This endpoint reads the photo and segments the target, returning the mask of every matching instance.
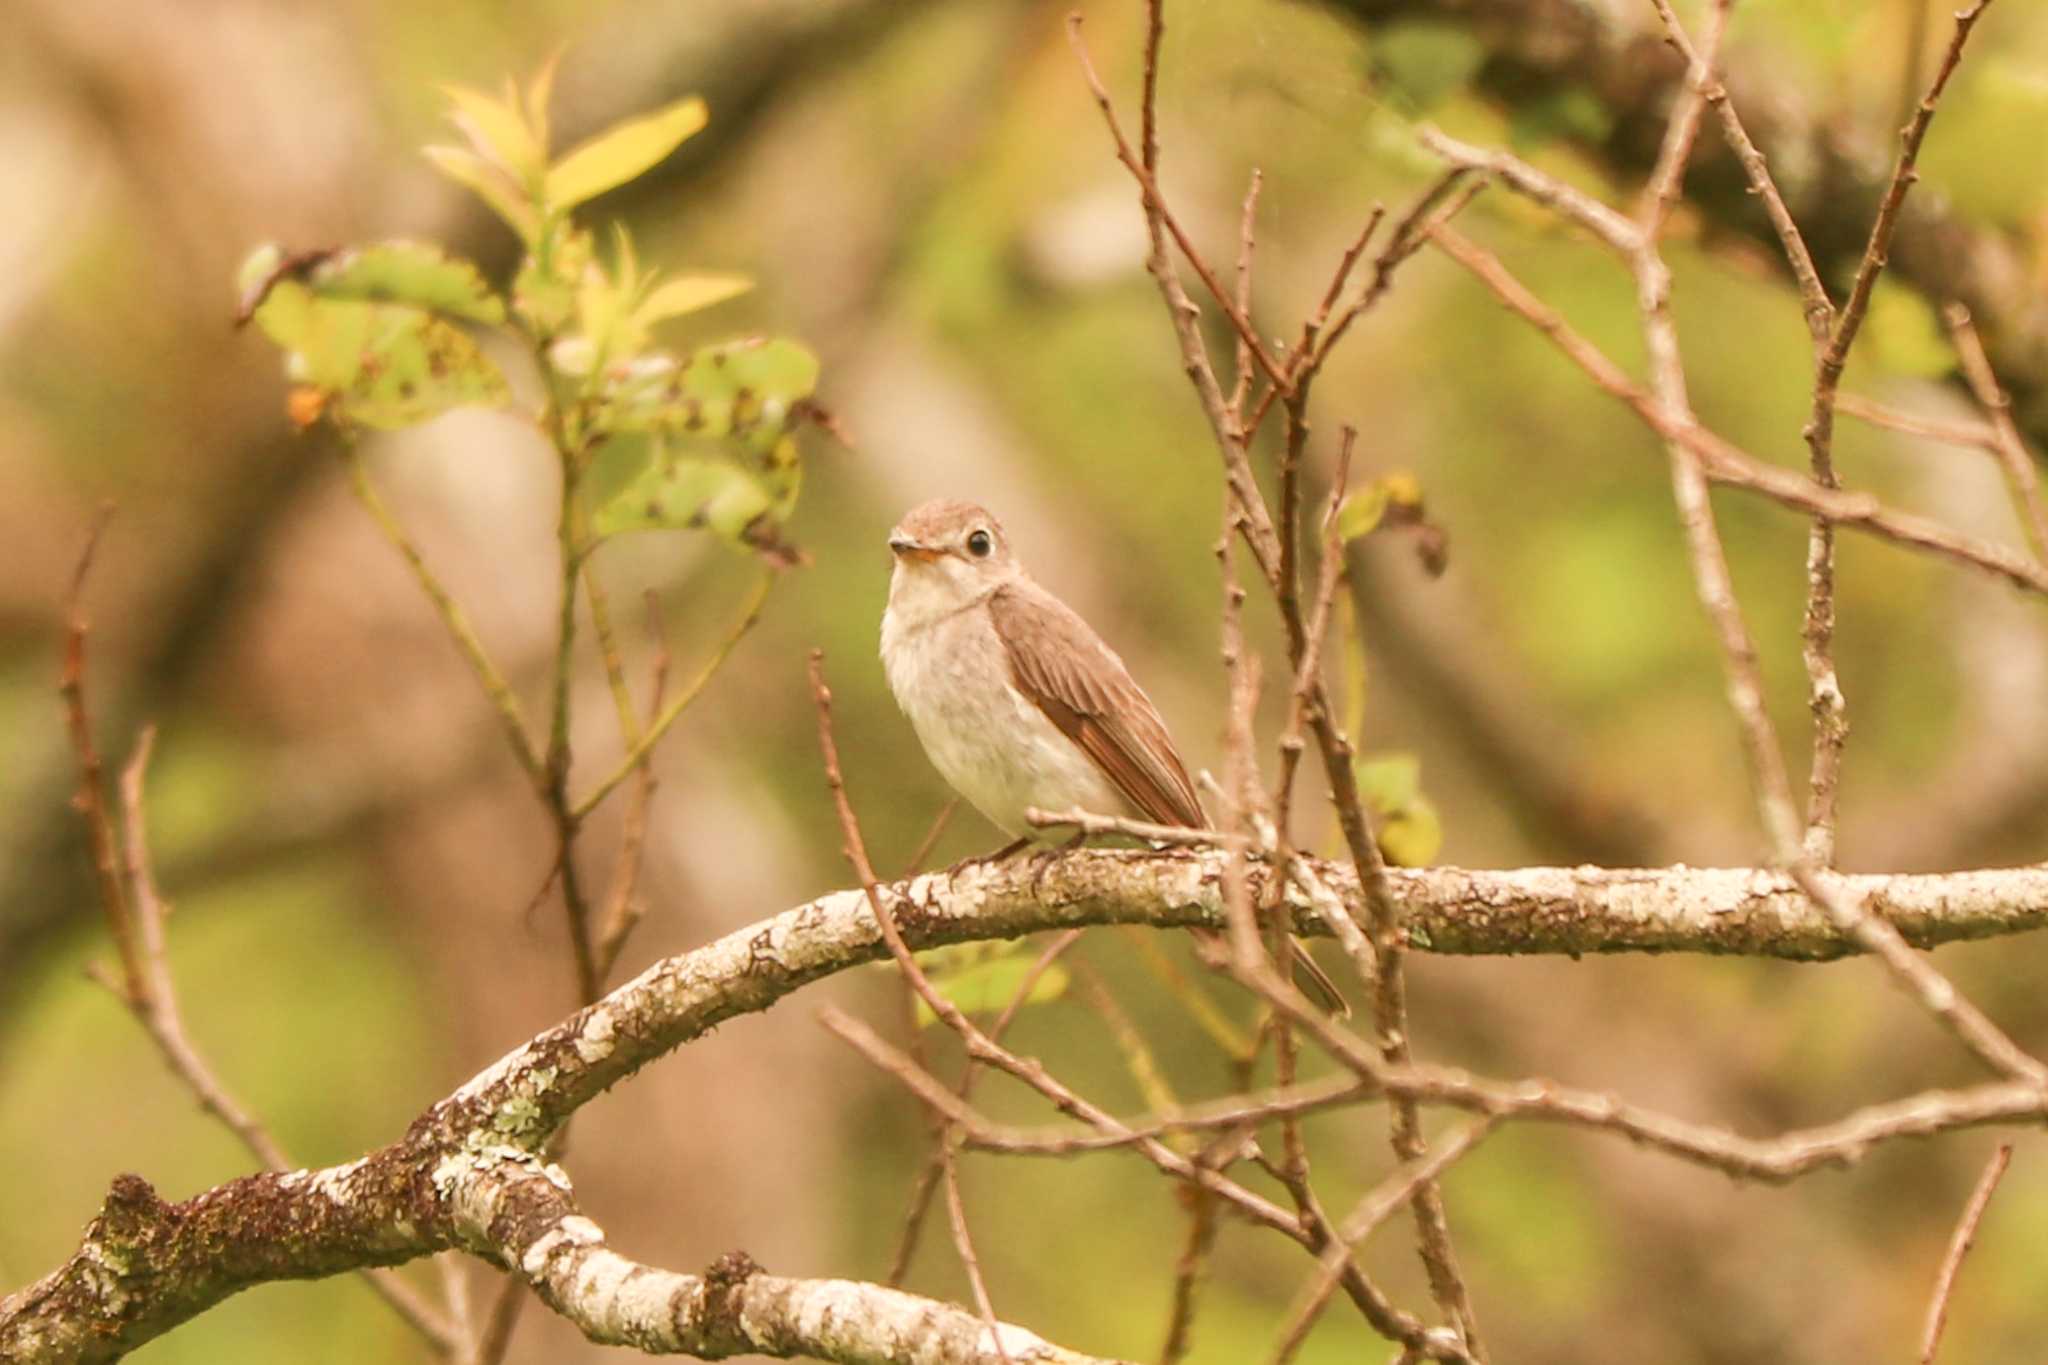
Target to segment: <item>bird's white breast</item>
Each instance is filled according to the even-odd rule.
[[[1076,807],[1103,813],[1123,813],[1128,805],[1091,759],[1014,686],[1003,644],[997,637],[984,599],[960,610],[957,599],[936,610],[899,571],[882,624],[881,651],[891,689],[917,733],[929,759],[949,784],[1001,830],[1013,837],[1055,837],[1030,828],[1023,815],[1028,807],[1054,810]]]

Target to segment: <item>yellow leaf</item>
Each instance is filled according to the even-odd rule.
[[[443,174],[477,194],[530,245],[539,235],[538,215],[522,191],[497,164],[465,148],[436,145],[423,148],[423,153]]]
[[[448,85],[443,90],[457,107],[451,118],[485,159],[495,163],[522,186],[536,179],[545,162],[545,153],[518,107],[467,87]]]
[[[704,126],[708,116],[703,100],[693,95],[649,115],[626,121],[577,146],[550,169],[545,178],[545,196],[550,209],[566,210],[635,178],[666,158],[679,144]]]
[[[752,280],[740,275],[707,273],[680,276],[670,279],[653,289],[641,306],[636,316],[640,325],[649,326],[669,318],[695,312],[748,292],[753,287]]]
[[[550,110],[553,86],[563,52],[562,47],[557,46],[542,63],[526,90],[524,100],[527,122],[537,144],[545,156],[550,140]]]

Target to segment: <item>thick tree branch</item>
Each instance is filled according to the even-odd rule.
[[[628,1259],[609,1248],[603,1229],[581,1213],[560,1170],[523,1155],[483,1157],[450,1187],[458,1237],[470,1250],[504,1262],[595,1343],[632,1347],[644,1353],[686,1354],[707,1360],[753,1354],[850,1362],[888,1361],[916,1365],[968,1362],[989,1365],[1111,1365],[1049,1344],[1025,1329],[1002,1323],[991,1329],[972,1311],[891,1289],[854,1281],[789,1279],[764,1273],[742,1252],[728,1253],[701,1275],[664,1270]]]
[[[1482,871],[1451,868],[1387,869],[1388,889],[1411,946],[1459,955],[1687,951],[1826,961],[1858,952],[1857,940],[1809,901],[1789,875],[1758,869],[1600,869],[1587,867]],[[860,889],[837,891],[646,969],[639,977],[503,1058],[421,1120],[454,1136],[482,1116],[483,1126],[544,1134],[581,1105],[656,1058],[736,1015],[767,1008],[804,984],[889,954]],[[907,944],[914,948],[1108,923],[1222,927],[1222,852],[1077,850],[1035,865],[976,865],[877,887]],[[1817,874],[1816,880],[1880,915],[1916,948],[2048,927],[2048,865],[2025,868],[1916,876]],[[1340,903],[1360,897],[1355,874],[1347,865],[1306,860]],[[1285,893],[1299,933],[1328,933],[1297,886]],[[1251,866],[1254,893],[1263,892],[1270,869]]]
[[[343,1167],[243,1177],[180,1204],[164,1204],[141,1178],[121,1176],[77,1253],[50,1275],[0,1302],[0,1359],[111,1360],[255,1283],[389,1265],[458,1245],[517,1267],[587,1332],[627,1332],[626,1304],[593,1295],[683,1290],[690,1279],[617,1261],[567,1201],[566,1181],[538,1155],[572,1112],[644,1065],[736,1015],[766,1009],[802,985],[888,953],[861,890],[834,892],[657,965],[518,1048],[421,1116],[402,1139]],[[1412,946],[1462,954],[1690,950],[1820,960],[1856,951],[1855,942],[1784,875],[1758,869],[1387,870],[1387,887]],[[876,888],[911,948],[1102,923],[1222,926],[1223,850],[1144,852],[1077,850],[1038,867],[975,866]],[[1881,915],[1915,946],[2016,932],[2048,925],[2048,866],[1930,876],[1810,875]],[[2021,1120],[2042,1110],[2037,1088],[2010,1083],[1872,1110],[1788,1154],[1769,1142],[1730,1148],[1736,1166],[1778,1179],[1896,1133]],[[954,1314],[979,1333],[977,1316],[880,1289],[762,1278],[745,1299],[763,1334],[744,1350],[812,1353],[828,1359],[996,1360],[993,1349],[978,1355],[859,1354],[799,1310],[830,1300],[872,1308],[874,1324],[904,1313]],[[1418,1099],[1496,1113],[1616,1127],[1614,1101],[1579,1098],[1537,1084],[1498,1085],[1415,1067],[1392,1084]],[[1297,882],[1271,894],[1271,869],[1253,861],[1245,869],[1252,893],[1285,900],[1301,933],[1324,931]],[[1671,1138],[1668,1121],[1631,1113],[1621,1129],[1684,1152],[1692,1135]],[[1349,865],[1310,863],[1340,902],[1361,895]],[[1005,1335],[1012,1360],[1075,1360],[1070,1354],[1034,1355]],[[538,1258],[535,1249],[552,1228],[560,1234]],[[776,1303],[795,1316],[762,1316]]]

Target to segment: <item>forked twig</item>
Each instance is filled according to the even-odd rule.
[[[1339,1238],[1324,1252],[1314,1276],[1298,1298],[1272,1357],[1273,1365],[1285,1365],[1295,1357],[1335,1289],[1343,1265],[1380,1224],[1412,1196],[1421,1183],[1439,1177],[1494,1130],[1495,1120],[1483,1117],[1465,1126],[1419,1157],[1404,1163],[1366,1194],[1339,1226]]]
[[[2048,597],[2048,570],[2028,557],[1959,532],[1927,518],[1889,508],[1869,494],[1821,487],[1808,477],[1750,454],[1685,414],[1670,414],[1654,397],[1510,273],[1496,255],[1444,224],[1431,229],[1431,242],[1482,282],[1503,304],[1548,338],[1601,389],[1625,404],[1660,438],[1679,441],[1699,455],[1709,482],[1759,494],[1789,508],[1855,528],[1908,547],[1919,548],[1990,574],[2028,591]]]
[[[949,1138],[943,1130],[934,1137],[934,1149],[913,1188],[897,1250],[885,1283],[898,1287],[907,1274],[929,1206],[943,1171],[944,1147]],[[1021,978],[1010,999],[990,1028],[990,1038],[1000,1042],[1047,970],[1079,940],[1082,930],[1069,930],[1055,936]],[[964,1103],[970,1096],[981,1070],[970,1056],[953,1091]],[[915,999],[915,988],[906,981],[905,990]]]
[[[76,804],[87,824],[103,911],[121,958],[120,979],[92,967],[88,973],[131,1010],[173,1074],[190,1091],[202,1110],[228,1129],[266,1170],[282,1172],[293,1166],[266,1127],[230,1093],[186,1032],[169,963],[164,921],[169,909],[157,888],[149,851],[144,806],[145,779],[155,740],[155,728],[145,727],[120,778],[120,820],[110,808],[86,699],[88,623],[82,597],[97,544],[112,510],[109,506],[96,517],[73,577],[67,608],[66,640],[60,690],[82,779]],[[363,1281],[442,1355],[452,1352],[457,1340],[457,1328],[392,1271],[362,1271]]]

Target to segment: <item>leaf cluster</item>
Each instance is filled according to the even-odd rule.
[[[507,290],[494,289],[474,264],[432,244],[401,240],[304,253],[269,244],[250,254],[240,271],[240,320],[253,321],[285,354],[294,422],[385,429],[413,426],[458,406],[510,407],[516,400],[490,337],[503,335],[534,357],[545,395],[532,417],[567,462],[583,554],[609,535],[640,529],[704,529],[787,564],[797,556],[779,535],[801,491],[801,463],[794,433],[811,408],[819,368],[811,352],[790,339],[746,338],[675,351],[659,339],[664,326],[747,292],[752,281],[726,272],[663,273],[641,264],[627,229],[614,223],[607,252],[575,215],[582,204],[649,171],[707,123],[705,103],[694,95],[619,124],[554,157],[549,152],[552,61],[523,90],[509,81],[501,96],[450,86],[451,118],[464,143],[425,148],[431,164],[482,199],[519,238],[525,251]]]

